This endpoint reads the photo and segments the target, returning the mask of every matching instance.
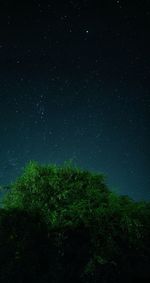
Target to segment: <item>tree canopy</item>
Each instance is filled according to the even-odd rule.
[[[104,175],[93,173],[80,169],[68,164],[64,166],[48,165],[40,165],[35,162],[30,162],[25,169],[22,175],[13,183],[3,199],[3,205],[0,211],[0,253],[6,258],[0,266],[0,282],[26,282],[26,280],[35,280],[42,283],[53,282],[83,282],[90,283],[101,282],[105,283],[110,282],[133,282],[134,279],[147,280],[150,278],[149,266],[150,256],[150,202],[136,202],[127,196],[120,196],[109,190]]]

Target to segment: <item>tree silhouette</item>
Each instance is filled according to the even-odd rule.
[[[105,177],[101,174],[96,174],[85,171],[68,164],[61,167],[54,165],[50,165],[42,166],[35,162],[30,162],[22,174],[11,187],[3,199],[3,207],[0,211],[0,252],[1,256],[0,269],[0,282],[21,282],[34,281],[42,283],[53,282],[64,282],[93,283],[101,282],[105,283],[110,282],[131,282],[139,280],[146,283],[150,278],[149,264],[150,260],[150,202],[135,202],[127,196],[120,196],[110,191],[106,183]]]

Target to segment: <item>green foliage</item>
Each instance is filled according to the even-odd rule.
[[[42,166],[35,162],[30,162],[22,174],[11,187],[3,199],[3,209],[0,210],[0,252],[5,260],[0,269],[0,282],[25,282],[29,280],[44,283],[50,282],[55,283],[66,282],[90,283],[133,282],[137,277],[143,282],[150,278],[149,266],[150,256],[150,204],[145,202],[135,202],[127,196],[120,196],[110,191],[106,185],[105,178],[102,174],[96,174],[73,167],[72,164],[68,163],[61,167],[54,165],[48,165]],[[9,275],[14,273],[14,277]]]
[[[6,209],[13,208],[18,208],[30,211],[39,210],[43,218],[50,226],[54,227],[78,225],[81,222],[87,222],[87,224],[93,216],[100,203],[107,202],[108,189],[104,183],[104,179],[102,175],[95,175],[85,171],[80,171],[79,169],[68,166],[61,167],[53,166],[41,166],[34,162],[30,162],[26,168],[22,176],[18,179],[4,199],[3,203]]]

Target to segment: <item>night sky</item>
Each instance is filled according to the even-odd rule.
[[[120,194],[127,194],[136,200],[150,200],[150,178],[149,174],[150,156],[150,121],[149,117],[150,111],[150,1],[119,0],[91,1],[84,0],[22,1],[0,0],[0,170],[0,185],[8,184],[21,174],[23,168],[29,160],[36,160],[42,164],[53,163],[62,165],[65,160],[72,159],[77,166],[94,172],[102,172],[106,174],[109,187]]]

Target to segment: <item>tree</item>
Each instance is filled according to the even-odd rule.
[[[1,244],[2,253],[7,259],[0,269],[0,274],[5,274],[5,280],[1,277],[1,282],[21,282],[17,278],[25,282],[31,279],[41,283],[52,282],[57,283],[61,282],[96,283],[101,281],[103,283],[132,281],[138,277],[143,282],[150,278],[149,266],[150,254],[150,246],[149,242],[150,234],[150,204],[145,202],[135,202],[127,196],[120,196],[110,191],[106,184],[105,177],[101,174],[96,174],[85,171],[67,164],[61,167],[53,165],[42,166],[35,162],[30,162],[22,174],[11,187],[3,199],[3,208],[0,214],[1,236],[0,240]],[[14,274],[15,280],[11,281],[13,277],[8,275],[8,281],[6,279],[7,271]],[[12,250],[10,258],[8,253],[9,249]],[[17,263],[15,257],[19,257]],[[40,267],[40,273],[36,272]]]
[[[103,175],[93,174],[86,171],[82,171],[76,168],[73,168],[67,165],[63,167],[51,166],[41,166],[34,162],[30,162],[23,174],[12,186],[10,191],[6,195],[3,201],[4,207],[7,209],[14,208],[18,208],[33,212],[36,210],[40,211],[41,215],[46,222],[48,224],[52,227],[68,226],[77,225],[82,222],[86,222],[88,223],[95,213],[100,204],[107,205],[109,191],[105,184]]]

